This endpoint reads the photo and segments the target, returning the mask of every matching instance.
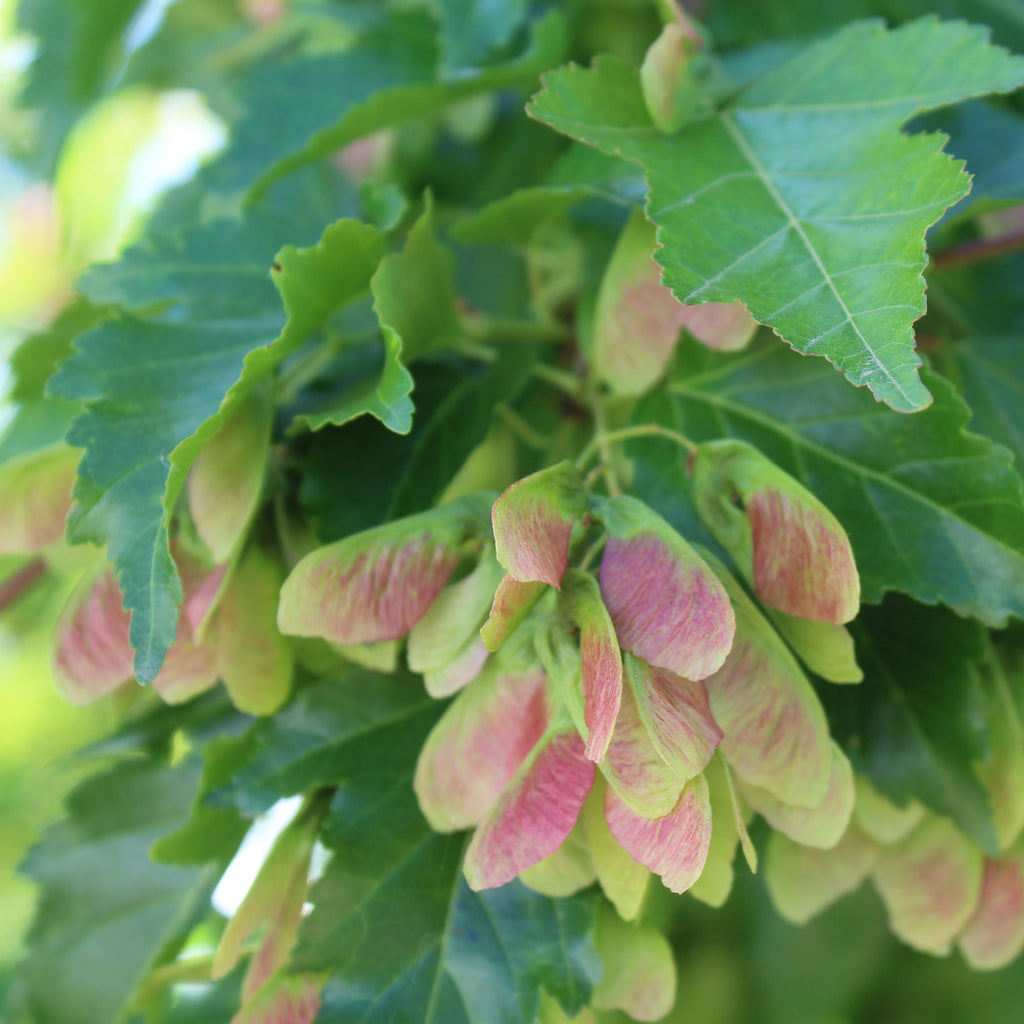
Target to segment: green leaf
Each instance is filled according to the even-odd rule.
[[[395,518],[421,511],[437,501],[476,446],[483,442],[499,404],[514,398],[527,382],[537,351],[534,345],[522,344],[501,349],[495,362],[480,379],[463,377],[451,390],[416,441],[404,472],[399,480],[391,503],[389,516]]]
[[[20,101],[26,107],[40,109],[39,145],[48,168],[52,168],[64,138],[78,116],[107,90],[124,55],[124,33],[144,0],[83,0],[70,4],[62,0],[22,0],[17,5],[18,28],[36,37],[38,48],[23,86]]]
[[[437,11],[442,25],[442,49],[445,68],[452,70],[478,66],[483,63],[497,50],[507,44],[524,22],[529,5],[526,0],[433,0],[433,5]]]
[[[989,759],[989,702],[975,667],[985,657],[984,630],[976,623],[961,619],[946,609],[925,607],[902,597],[891,596],[879,607],[865,607],[851,629],[857,642],[857,657],[865,676],[862,686],[827,690],[829,718],[858,770],[866,772],[878,790],[901,805],[916,797],[941,814],[948,815],[983,848],[994,854],[998,847],[988,794],[977,774],[975,764]]]
[[[204,915],[218,872],[151,863],[147,854],[152,841],[185,818],[198,781],[195,762],[187,762],[172,769],[152,760],[134,760],[121,763],[81,784],[67,799],[67,816],[50,830],[28,856],[22,868],[41,888],[37,913],[28,937],[29,957],[22,968],[35,1024],[111,1024],[124,1019],[124,1007],[149,966],[173,957],[198,916]]]
[[[220,221],[154,237],[127,251],[121,262],[96,268],[83,277],[82,286],[95,301],[120,304],[127,311],[79,340],[76,353],[62,365],[51,383],[52,394],[85,402],[86,410],[67,434],[70,445],[85,447],[69,523],[69,539],[107,544],[131,616],[131,636],[137,678],[147,683],[157,674],[175,634],[181,586],[169,549],[168,526],[174,503],[194,458],[251,388],[334,309],[365,291],[384,247],[379,230],[347,219],[328,226],[316,246],[279,249],[282,239],[308,228],[295,226],[303,209],[254,209],[244,221]],[[157,303],[163,308],[149,320],[138,315]]]
[[[550,221],[565,215],[571,207],[591,194],[591,189],[583,186],[554,186],[546,185],[519,189],[492,202],[459,221],[451,232],[453,238],[465,243],[496,243],[528,245],[537,230]]]
[[[323,993],[320,1021],[369,1024],[534,1024],[542,986],[573,1015],[585,1005],[600,968],[592,943],[596,901],[593,893],[558,901],[536,894],[517,882],[483,893],[472,893],[461,876],[464,835],[436,835],[420,814],[410,783],[419,743],[405,738],[387,747],[387,758],[349,778],[336,795],[321,838],[335,854],[309,898],[315,908],[305,923],[292,962],[292,970],[332,972]]]
[[[425,10],[391,10],[359,35],[351,48],[341,53],[315,55],[275,65],[262,62],[239,88],[245,112],[233,128],[231,146],[204,177],[207,187],[231,195],[256,195],[297,167],[325,156],[367,134],[436,113],[458,100],[503,89],[533,87],[540,73],[560,61],[566,45],[564,20],[554,11],[536,23],[527,49],[512,61],[474,73],[443,78],[436,26]],[[268,120],[274,123],[274,131],[267,131]]]
[[[231,781],[238,766],[245,762],[249,754],[248,739],[223,734],[208,742],[203,749],[203,772],[188,821],[177,830],[157,840],[151,848],[150,855],[155,862],[177,865],[200,865],[216,860],[222,868],[231,860],[251,824],[233,808],[211,807],[205,803],[206,794]]]
[[[680,372],[667,395],[654,396],[637,408],[635,422],[656,421],[699,441],[732,436],[747,441],[805,485],[840,520],[852,543],[865,602],[879,602],[886,590],[899,590],[927,603],[942,602],[994,625],[1004,624],[1008,615],[1024,616],[1024,490],[1005,449],[964,430],[970,413],[946,380],[926,370],[925,377],[936,398],[931,409],[912,417],[899,416],[871,401],[870,395],[849,389],[819,361],[802,359],[775,346],[762,346],[742,356],[717,356],[685,340],[679,349]],[[677,520],[679,499],[659,473],[674,475],[677,492],[689,487],[679,449],[664,442],[636,442],[635,451],[645,453],[638,490],[649,501]]]
[[[973,216],[986,211],[1016,204],[1024,200],[1024,118],[1012,110],[984,101],[974,101],[927,116],[914,123],[914,128],[942,131],[949,136],[948,151],[966,162],[973,175],[970,195],[951,212],[950,217]]]
[[[927,406],[930,396],[918,376],[912,324],[924,311],[924,231],[970,188],[962,167],[941,154],[942,137],[901,135],[898,128],[915,113],[993,91],[1008,91],[1024,83],[1024,61],[988,45],[985,29],[924,19],[890,32],[874,21],[851,25],[755,82],[710,117],[693,122],[676,135],[664,136],[650,123],[636,71],[615,59],[599,59],[591,71],[573,67],[547,75],[545,89],[531,103],[529,113],[564,133],[642,164],[649,184],[648,215],[660,228],[657,258],[674,293],[685,303],[744,301],[757,321],[767,324],[799,352],[827,357],[857,386],[867,385],[878,399],[903,412]]]
[[[948,348],[954,367],[950,374],[959,386],[972,412],[971,428],[1009,448],[1013,452],[1019,472],[1024,466],[1024,351],[1017,337],[982,337],[969,339]]]
[[[340,425],[365,412],[372,414],[392,431],[402,434],[410,432],[414,407],[410,395],[414,381],[403,363],[457,338],[459,326],[456,312],[451,253],[437,242],[432,226],[432,209],[428,202],[426,210],[410,231],[403,252],[383,257],[370,283],[376,312],[384,339],[384,366],[379,378],[363,382],[327,409],[303,415],[299,418],[315,431],[329,424]]]
[[[212,794],[208,802],[219,807],[235,806],[248,816],[262,813],[279,799],[322,786],[338,784],[354,775],[388,774],[399,750],[418,751],[444,706],[427,696],[418,677],[407,674],[386,675],[358,668],[337,681],[305,687],[289,705],[273,717],[257,723],[248,735],[249,753],[243,765],[237,766],[232,780]]]
[[[823,4],[816,0],[733,0],[713,5],[708,11],[708,24],[715,39],[728,48],[764,43],[776,37],[808,38],[836,30],[851,20],[868,17],[883,17],[892,24],[931,14],[946,18],[959,18],[992,26],[997,43],[1015,50],[1024,50],[1024,12],[1017,3],[1007,3],[1003,0],[845,0],[841,3]]]

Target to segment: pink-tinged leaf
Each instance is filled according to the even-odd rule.
[[[467,851],[464,870],[468,885],[475,890],[497,887],[510,881],[523,871],[552,854],[570,834],[593,782],[595,765],[584,757],[583,742],[574,727],[560,731],[550,731],[541,739],[478,827]]]
[[[860,584],[852,549],[843,527],[813,494],[747,443],[732,439],[699,444],[693,462],[695,497],[701,518],[749,578],[760,601],[793,616],[839,624],[853,619],[860,607]]]
[[[799,845],[780,833],[773,833],[769,840],[765,868],[765,879],[774,904],[781,916],[795,924],[804,924],[841,897],[857,889],[868,876],[876,863],[880,849],[879,845],[852,825],[836,846],[826,851]]]
[[[665,668],[688,679],[701,680],[717,670],[725,660],[733,641],[735,620],[728,594],[708,565],[670,525],[640,501],[625,496],[598,501],[596,511],[610,534],[602,558],[600,573],[601,592],[613,622],[622,648],[661,668]]]
[[[924,807],[916,801],[911,801],[903,807],[898,806],[877,792],[865,776],[858,774],[855,778],[855,801],[853,820],[863,833],[884,846],[898,842],[910,833],[923,819],[926,812]]]
[[[470,827],[482,820],[543,735],[549,721],[545,677],[539,670],[527,673],[504,673],[493,660],[480,677],[463,690],[437,723],[420,753],[413,784],[424,816],[435,831],[450,832]]]
[[[320,1007],[319,994],[326,980],[326,976],[314,975],[289,975],[281,973],[274,977],[249,1000],[232,1019],[231,1024],[313,1024]]]
[[[589,574],[569,569],[564,578],[563,601],[570,618],[580,629],[579,641],[582,664],[582,684],[584,700],[584,718],[588,733],[585,751],[588,758],[596,762],[603,761],[611,740],[621,701],[623,671],[622,660],[614,627],[602,600],[598,582]]]
[[[366,531],[311,552],[292,571],[282,588],[278,613],[278,626],[284,634],[321,637],[335,643],[349,645],[402,638],[422,618],[459,563],[461,543],[468,537],[484,533],[482,500],[468,498]]]
[[[707,784],[701,775],[687,784],[674,809],[663,817],[651,819],[636,815],[611,787],[606,793],[605,814],[612,835],[634,859],[661,877],[665,886],[675,893],[685,892],[699,878],[706,860],[711,838],[711,811]]]
[[[657,668],[627,653],[624,659],[627,679],[635,700],[640,717],[646,727],[655,748],[669,767],[681,781],[685,782],[704,771],[723,735],[712,715],[704,683],[683,678],[665,669]]]
[[[602,978],[594,987],[591,1004],[597,1010],[622,1010],[634,1021],[645,1022],[658,1021],[673,1008],[676,992],[676,970],[672,949],[664,935],[650,923],[631,924],[623,920],[607,906],[599,906],[594,941],[603,966]]]
[[[211,970],[213,980],[226,976],[240,960],[244,942],[262,927],[287,920],[297,911],[301,916],[302,901],[306,888],[309,863],[321,815],[313,805],[307,805],[285,828],[278,837],[241,904],[226,925],[217,948]]]
[[[547,585],[538,581],[522,582],[506,574],[499,584],[495,593],[489,617],[480,631],[481,638],[490,652],[496,652],[522,623],[548,590]]]
[[[811,620],[788,615],[776,609],[767,607],[768,617],[777,630],[807,667],[814,673],[830,682],[838,684],[855,684],[863,681],[863,674],[856,660],[853,637],[844,625]]]
[[[639,713],[631,688],[624,688],[619,713],[607,754],[600,767],[603,775],[619,796],[634,812],[649,818],[658,818],[670,813],[677,803],[684,786],[683,780],[668,766],[655,747]]]
[[[957,942],[968,963],[976,970],[991,970],[1001,968],[1017,957],[1024,946],[1024,851],[1019,847],[999,860],[986,859],[981,891],[977,907],[966,925],[957,938]]]
[[[187,484],[189,507],[196,530],[216,563],[227,561],[245,534],[258,503],[266,470],[273,406],[265,397],[252,392],[235,408],[221,427],[198,454],[190,470]]]
[[[731,783],[727,775],[727,770],[721,757],[713,757],[703,774],[708,785],[711,814],[713,825],[711,840],[703,871],[689,891],[690,895],[708,905],[716,908],[723,905],[731,892],[734,879],[733,865],[742,822],[738,815]]]
[[[241,711],[256,715],[268,715],[280,708],[290,694],[293,671],[293,657],[290,642],[277,630],[276,617],[278,596],[284,574],[276,560],[260,548],[253,545],[246,553],[232,575],[218,605],[215,622],[216,660],[217,670],[235,706]]]
[[[566,461],[537,472],[514,483],[495,502],[492,513],[492,522],[498,560],[509,575],[521,582],[542,582],[558,588],[567,565],[569,545],[574,524],[586,514],[586,498],[578,472],[571,462]]]
[[[10,460],[0,467],[0,544],[0,554],[31,554],[63,539],[67,514],[71,506],[71,492],[81,451],[61,444]]]
[[[471,641],[479,639],[479,630],[487,615],[496,589],[502,578],[502,571],[494,557],[493,551],[488,545],[472,572],[457,582],[444,587],[422,617],[410,630],[407,647],[408,666],[415,672],[425,674],[444,669],[461,656]]]
[[[824,799],[832,764],[832,749],[828,725],[818,697],[789,650],[735,581],[723,574],[735,610],[737,627],[734,647],[722,668],[705,681],[712,713],[724,733],[719,749],[738,776],[744,781],[766,790],[781,802],[798,807],[815,807]]]
[[[478,677],[489,657],[489,652],[479,636],[472,636],[455,659],[444,667],[424,674],[424,682],[427,692],[438,700],[454,694]]]
[[[104,570],[97,580],[87,577],[74,592],[57,625],[54,636],[53,668],[56,681],[63,694],[75,704],[85,704],[98,699],[128,682],[133,676],[133,654],[129,641],[129,614],[122,609],[120,592],[111,573]]]
[[[598,773],[580,816],[589,849],[593,867],[602,890],[624,920],[633,920],[639,914],[651,875],[648,869],[638,863],[628,854],[611,834],[604,816],[606,782]]]
[[[903,941],[922,951],[944,956],[949,952],[952,941],[967,923],[978,904],[984,867],[983,853],[947,819],[929,814],[912,832],[897,844],[882,849],[872,874],[875,885],[887,908],[891,930]]]
[[[519,874],[520,881],[535,891],[553,898],[561,898],[574,894],[594,883],[596,876],[583,826],[581,814],[571,833],[556,851]]]
[[[708,303],[683,307],[682,326],[701,343],[714,350],[731,352],[740,350],[746,347],[756,332],[758,325],[743,303],[737,301],[728,303]]]
[[[832,765],[826,793],[820,804],[813,808],[794,807],[780,802],[769,793],[749,783],[741,787],[744,796],[753,808],[775,829],[801,845],[821,849],[830,849],[837,844],[845,832],[852,816],[855,798],[854,778],[850,763],[838,745],[833,743]]]

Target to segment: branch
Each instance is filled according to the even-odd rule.
[[[1024,249],[1024,227],[997,236],[961,243],[935,255],[931,262],[934,270],[943,270],[952,267],[987,261],[1008,253]]]
[[[2,613],[20,597],[22,593],[38,580],[46,572],[46,562],[41,558],[35,558],[9,577],[0,584],[0,613]]]

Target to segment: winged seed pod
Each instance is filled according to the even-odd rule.
[[[602,761],[609,745],[620,706],[623,682],[622,660],[613,624],[602,601],[597,581],[590,574],[568,569],[564,578],[563,603],[571,619],[580,630],[581,673],[584,704],[584,719],[587,730],[585,756],[596,762]]]
[[[860,583],[851,547],[843,527],[818,499],[754,448],[742,441],[722,440],[698,444],[692,463],[696,504],[702,520],[751,581],[757,595],[763,602],[788,614],[814,620],[838,623],[850,621],[860,608]]]
[[[56,683],[68,699],[77,704],[90,703],[133,681],[133,653],[129,639],[130,614],[123,609],[120,590],[111,572],[105,567],[98,576],[86,576],[69,599],[54,632],[52,662]],[[217,680],[215,639],[207,632],[200,641],[198,634],[217,595],[224,572],[223,566],[207,573],[180,553],[175,553],[185,592],[185,601],[178,621],[177,636],[152,686],[167,703],[180,703],[214,685]]]
[[[361,644],[401,638],[421,619],[459,564],[463,542],[486,535],[490,496],[477,493],[434,509],[362,532],[311,552],[296,565],[282,586],[277,623],[284,634],[319,637],[341,645]]]
[[[0,494],[4,495],[0,507],[0,554],[31,554],[64,538],[65,520],[71,505],[71,494],[77,466],[81,457],[81,451],[60,444],[11,459],[0,467]]]
[[[618,395],[640,395],[663,375],[684,327],[705,346],[730,352],[746,346],[758,326],[741,303],[709,303],[702,305],[683,305],[661,281],[661,270],[653,256],[657,243],[655,226],[637,209],[626,223],[601,283],[595,311],[592,356],[596,376]]]
[[[700,96],[699,89],[691,74],[690,64],[699,47],[699,37],[691,28],[688,33],[678,21],[671,21],[664,26],[660,35],[648,49],[640,70],[640,79],[645,103],[651,118],[661,131],[669,135],[679,130],[692,117]]]
[[[559,588],[567,565],[570,541],[574,523],[586,515],[587,503],[579,473],[571,462],[565,461],[528,476],[511,485],[495,502],[492,513],[492,523],[498,561],[510,576],[523,583],[537,581]]]
[[[971,917],[957,938],[957,943],[969,964],[975,969],[984,970],[998,969],[1014,960],[1024,947],[1024,847],[1020,843],[997,860],[986,859],[979,900]]]
[[[735,619],[728,595],[710,567],[672,527],[645,504],[631,497],[595,498],[594,511],[609,532],[600,567],[601,593],[616,629],[621,647],[650,663],[692,680],[703,679],[721,667],[730,649],[735,631]]]
[[[481,638],[489,651],[496,652],[522,623],[548,590],[547,584],[535,581],[522,582],[506,574],[498,585],[494,595],[490,613],[480,632]]]

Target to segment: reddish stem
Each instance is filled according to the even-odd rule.
[[[24,566],[0,584],[0,614],[19,598],[21,594],[39,579],[46,572],[46,562],[41,558],[36,558]]]
[[[995,237],[961,243],[935,255],[932,260],[933,269],[939,270],[986,261],[1007,253],[1024,249],[1024,228],[1020,228]]]

